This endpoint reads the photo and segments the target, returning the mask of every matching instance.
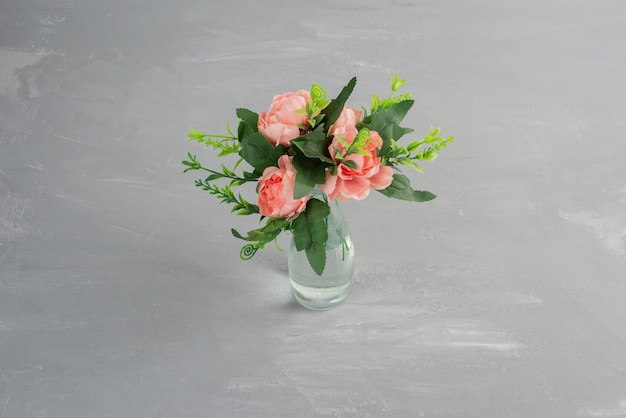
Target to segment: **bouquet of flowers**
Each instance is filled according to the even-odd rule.
[[[356,77],[352,78],[335,99],[329,100],[325,89],[315,82],[309,90],[285,93],[275,96],[268,110],[259,114],[244,108],[235,109],[239,121],[236,134],[228,127],[228,135],[207,134],[192,128],[188,137],[217,151],[220,157],[236,154],[240,157],[231,169],[222,163],[220,170],[205,168],[191,152],[183,163],[186,167],[185,171],[198,170],[210,173],[206,178],[196,180],[195,185],[217,197],[223,203],[233,205],[232,212],[238,215],[260,215],[262,226],[243,235],[234,229],[230,230],[235,237],[247,241],[240,254],[242,259],[249,259],[261,248],[287,230],[291,231],[298,251],[304,251],[311,266],[319,276],[323,273],[326,261],[325,245],[328,238],[325,221],[329,213],[328,201],[364,200],[373,188],[387,197],[423,203],[436,197],[431,192],[412,189],[408,178],[400,170],[400,166],[406,166],[421,172],[420,162],[434,160],[454,137],[439,137],[440,130],[431,128],[425,138],[412,141],[403,147],[397,141],[414,130],[399,126],[413,104],[410,94],[397,92],[405,82],[396,75],[392,78],[391,93],[385,99],[374,95],[369,111],[362,107],[358,110],[345,104],[356,85]],[[247,200],[232,190],[249,182],[256,182],[256,203]],[[312,190],[317,187],[326,195],[325,201],[310,197]],[[251,168],[238,170],[242,161],[248,163]]]

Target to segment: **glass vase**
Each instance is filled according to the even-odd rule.
[[[325,221],[328,233],[328,240],[326,244],[326,265],[321,276],[317,275],[309,264],[305,251],[297,251],[294,240],[292,236],[288,252],[288,267],[292,294],[296,301],[307,308],[315,310],[325,310],[333,308],[340,304],[347,296],[351,287],[354,268],[354,248],[347,225],[344,218],[343,212],[338,201],[328,202],[325,194],[318,189],[314,189],[310,198],[316,198],[326,202],[330,208],[330,213]]]

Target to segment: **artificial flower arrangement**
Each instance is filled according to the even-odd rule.
[[[352,78],[335,99],[328,100],[326,90],[315,82],[310,89],[276,95],[267,111],[258,113],[244,108],[235,109],[239,122],[236,136],[228,126],[228,135],[207,134],[192,128],[188,137],[217,151],[219,157],[237,154],[241,157],[232,169],[223,164],[220,171],[204,167],[191,152],[183,163],[187,168],[183,171],[198,170],[210,173],[206,178],[197,180],[195,184],[216,197],[223,203],[233,205],[232,212],[238,215],[260,215],[262,226],[243,235],[235,229],[231,230],[234,237],[250,242],[241,249],[240,257],[247,260],[268,243],[274,241],[284,231],[291,231],[297,251],[306,251],[306,257],[316,274],[322,275],[326,262],[325,244],[328,238],[325,222],[330,210],[327,202],[337,199],[341,201],[366,199],[372,189],[388,197],[409,201],[422,202],[436,198],[431,192],[412,189],[408,178],[399,170],[400,166],[408,166],[422,173],[419,162],[434,160],[454,137],[439,137],[440,130],[431,128],[425,138],[413,141],[402,147],[397,141],[414,130],[399,126],[414,102],[409,93],[399,94],[398,89],[406,82],[396,74],[392,79],[391,92],[385,99],[374,95],[369,112],[362,106],[360,111],[345,104],[356,84],[356,77]],[[257,203],[252,203],[233,191],[234,187],[256,181]],[[316,186],[326,195],[325,200],[309,197]],[[242,161],[247,162],[252,168],[236,173]],[[221,187],[216,181],[226,181]]]

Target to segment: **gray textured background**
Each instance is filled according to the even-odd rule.
[[[0,417],[626,417],[626,167],[626,53],[626,4],[622,1],[316,1],[251,1],[3,0],[0,5]],[[333,96],[354,74],[360,79],[350,105],[369,104],[371,93],[386,94],[392,74],[400,72],[417,102],[404,123],[422,136],[432,124],[458,139],[423,175],[410,175],[416,185],[440,196],[426,205],[391,201],[378,194],[344,206],[357,250],[356,282],[347,301],[337,309],[323,313],[306,311],[290,300],[285,254],[271,247],[245,264],[237,259],[241,243],[230,236],[231,225],[243,230],[256,226],[254,219],[233,217],[214,198],[193,187],[194,174],[183,175],[180,162],[190,150],[210,165],[218,161],[201,147],[186,141],[187,126],[220,133],[238,105],[264,111],[274,94],[322,83]]]

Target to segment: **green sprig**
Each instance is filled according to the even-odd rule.
[[[239,159],[234,168],[230,169],[223,164],[221,164],[222,171],[220,172],[204,167],[197,159],[195,155],[188,153],[189,160],[182,161],[182,164],[188,167],[183,171],[186,172],[192,170],[202,170],[211,173],[206,180],[211,181],[222,178],[231,180],[231,185],[240,185],[257,180],[259,176],[250,172],[243,171],[243,177],[237,175],[234,170],[236,169],[243,160]]]
[[[406,147],[398,145],[397,141],[392,141],[390,150],[387,154],[385,161],[386,164],[391,166],[404,165],[412,167],[418,171],[423,172],[421,167],[416,161],[432,161],[436,159],[442,149],[447,147],[448,144],[454,141],[454,137],[450,136],[446,138],[439,136],[440,129],[431,127],[429,133],[424,139],[411,142]]]
[[[199,143],[216,150],[220,150],[218,156],[220,157],[238,153],[241,147],[239,143],[239,139],[233,135],[229,124],[227,124],[227,129],[229,136],[223,135],[208,134],[191,127],[189,128],[190,132],[187,137]]]
[[[372,96],[371,109],[371,113],[373,113],[380,109],[387,109],[395,104],[404,101],[412,99],[411,93],[395,94],[405,83],[407,79],[399,79],[397,72],[391,79],[391,92],[388,97],[381,99],[378,95],[374,94]]]
[[[199,179],[195,181],[195,185],[215,196],[219,199],[221,203],[234,205],[231,212],[240,215],[250,215],[259,213],[259,208],[257,205],[253,204],[242,198],[240,194],[235,195],[230,184],[221,187],[212,183],[206,179]]]
[[[231,232],[234,237],[251,242],[251,244],[247,244],[241,249],[240,256],[243,260],[248,260],[255,254],[258,249],[263,249],[267,243],[275,241],[282,232],[290,227],[290,220],[281,218],[268,218],[268,219],[265,225],[257,229],[248,232],[246,236],[244,236],[235,229],[231,229]]]

